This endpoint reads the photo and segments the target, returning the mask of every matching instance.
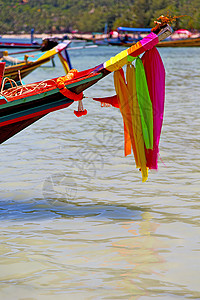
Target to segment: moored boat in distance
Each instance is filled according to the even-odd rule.
[[[130,47],[142,39],[141,34],[149,33],[152,30],[148,28],[137,28],[121,27],[117,27],[118,37],[112,38],[104,39],[104,43],[106,43],[110,45],[121,46]],[[180,30],[175,31],[171,36],[164,40],[158,43],[156,47],[199,47],[200,45],[200,35],[197,34],[196,36],[189,31],[184,29],[180,29]],[[132,37],[127,33],[130,33],[129,32],[135,34],[134,38],[132,35]],[[126,32],[126,34],[120,34],[120,32]],[[101,42],[100,40],[99,45]]]
[[[145,36],[141,36],[141,34],[145,35],[151,32],[151,28],[138,28],[122,27],[118,27],[117,29],[118,37],[108,39],[108,43],[111,45],[127,46],[129,47],[137,42],[143,38]]]
[[[67,64],[63,61],[63,54],[65,57],[67,61],[68,59],[68,55],[66,51],[65,51],[68,46],[69,46],[70,42],[69,40],[67,43],[61,43],[56,46],[50,50],[43,52],[27,52],[22,56],[12,56],[6,51],[2,52],[0,58],[0,62],[5,62],[6,64],[4,75],[7,79],[7,83],[13,81],[11,80],[18,81],[22,79],[33,71],[40,66],[50,61],[56,55],[58,55],[62,63],[64,63],[64,67],[66,68],[66,74],[69,70],[68,67],[70,64],[69,60]]]
[[[157,47],[199,47],[200,45],[200,33],[196,32],[197,33],[190,32],[189,30],[183,29],[179,29],[174,32],[173,32],[171,36],[166,39],[158,44]]]
[[[196,37],[198,38],[194,38],[178,39],[167,39],[160,42],[155,46],[158,47],[200,47],[200,37]],[[119,43],[114,45],[118,45],[121,46],[129,47],[135,44],[135,42],[132,43],[128,42],[125,43],[123,42]]]
[[[49,50],[58,44],[58,39],[48,38],[43,39],[41,43],[37,42],[39,41],[34,41],[28,42],[28,40],[24,39],[25,40],[18,38],[20,39],[4,38],[0,38],[0,48],[5,49],[12,49],[16,48],[23,49],[39,49],[43,51]]]
[[[122,27],[118,27],[116,31],[112,31],[109,33],[109,37],[101,38],[95,39],[94,37],[93,42],[97,45],[102,46],[106,45],[119,46],[125,46],[129,47],[134,44],[138,41],[142,39],[144,36],[145,35],[151,32],[151,29],[149,28],[138,28]],[[141,35],[142,33],[142,37]]]
[[[194,38],[190,37],[192,38],[181,39],[177,39],[175,40],[171,39],[167,40],[167,39],[159,43],[158,43],[157,47],[200,47],[200,37],[196,38]]]
[[[8,40],[6,39],[0,39],[0,48],[26,48],[39,49],[41,46],[42,45],[36,42],[34,43],[22,42],[14,40],[13,41],[9,39]]]

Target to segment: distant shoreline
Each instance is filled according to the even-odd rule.
[[[92,33],[84,34],[75,33],[75,34],[70,33],[54,34],[47,34],[43,33],[41,34],[34,34],[34,39],[54,38],[58,38],[61,39],[65,36],[68,36],[70,40],[71,39],[82,39],[86,40],[86,39],[90,40],[94,38],[93,36]],[[2,34],[1,36],[2,40],[3,38],[17,39],[31,39],[31,34]],[[101,38],[101,39],[106,37],[106,34],[97,34],[99,35],[95,35],[95,38]]]
[[[91,33],[85,33],[81,34],[77,33],[71,33],[47,34],[43,33],[41,34],[34,34],[34,39],[38,39],[53,38],[63,39],[64,36],[68,36],[69,39],[72,40],[74,39],[87,40],[101,39],[108,38],[108,35],[106,34],[95,34],[95,38],[94,35]],[[0,39],[2,38],[11,39],[31,39],[31,34],[3,34]],[[171,36],[174,39],[186,38],[186,36],[173,33]],[[200,35],[197,31],[197,33],[193,33],[190,37],[192,38],[196,38],[200,36]]]

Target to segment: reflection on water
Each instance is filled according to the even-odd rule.
[[[11,220],[20,221],[30,220],[28,221],[37,220],[64,218],[92,217],[95,217],[95,219],[106,220],[124,220],[141,219],[142,210],[140,208],[131,206],[129,207],[121,205],[100,204],[86,205],[80,205],[76,203],[65,202],[63,198],[61,202],[60,199],[55,199],[52,202],[52,199],[35,199],[35,200],[23,202],[19,201],[1,201],[0,206],[0,213],[1,211],[0,220],[5,221]]]
[[[2,293],[11,285],[9,289],[12,294],[12,285],[17,285],[19,295],[28,296],[28,289],[31,285],[37,299],[39,295],[36,287],[40,287],[44,295],[56,295],[61,292],[60,299],[64,294],[70,297],[80,297],[84,298],[110,295],[111,300],[135,293],[143,296],[149,293],[143,289],[140,275],[146,275],[158,272],[163,261],[158,252],[157,247],[163,247],[156,238],[152,238],[151,234],[155,231],[158,225],[151,221],[151,214],[137,207],[104,204],[88,205],[63,205],[58,203],[56,206],[41,204],[38,199],[35,203],[2,203],[1,210],[8,213],[1,216],[5,224],[1,227],[3,247],[1,247],[2,257],[2,271],[1,280],[3,280]],[[116,296],[115,288],[118,292]],[[151,265],[155,264],[156,268]]]
[[[76,119],[73,113],[76,104],[63,111],[52,113],[1,145],[0,150],[1,159],[0,176],[0,240],[0,298],[5,299],[151,299],[200,299],[199,276],[200,259],[199,252],[199,165],[200,159],[199,148],[200,132],[199,115],[200,71],[198,67],[200,58],[200,48],[177,49],[159,49],[166,67],[166,108],[160,148],[161,159],[158,173],[150,172],[148,182],[143,183],[131,157],[123,158],[123,127],[119,111],[113,108],[101,108],[99,104],[86,98],[85,103],[89,114],[84,118]],[[74,67],[80,70],[99,64],[122,49],[115,47],[100,47],[73,51],[69,52]],[[39,69],[27,77],[26,82],[37,81],[64,74],[62,67],[56,59],[56,67],[51,69],[47,66]],[[85,92],[86,97],[114,95],[113,80],[110,76]]]

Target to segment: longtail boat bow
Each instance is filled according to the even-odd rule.
[[[132,61],[141,54],[153,48],[162,40],[169,36],[171,33],[171,28],[167,25],[156,33],[152,32],[144,38],[131,47],[121,52],[107,61],[93,68],[79,72],[72,70],[65,76],[25,85],[15,86],[6,90],[1,87],[0,100],[0,143],[2,143],[39,119],[51,112],[70,106],[75,101],[79,101],[80,115],[83,115],[87,113],[82,107],[81,102],[83,96],[82,92],[112,72],[119,70],[125,65]],[[0,77],[3,78],[4,68],[4,64],[0,63],[1,70]],[[67,59],[62,62],[67,64]],[[144,175],[144,179],[148,176]],[[152,139],[150,144],[152,145]]]

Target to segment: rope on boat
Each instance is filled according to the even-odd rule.
[[[1,94],[5,96],[6,98],[10,98],[22,95],[23,94],[25,95],[29,93],[32,93],[37,90],[42,90],[54,85],[56,85],[56,81],[54,79],[46,80],[42,81],[38,83],[33,83],[25,85],[20,86],[19,87],[15,81],[9,78],[4,78],[4,81],[7,81],[6,80],[10,81],[12,88],[11,88],[7,90],[3,90],[5,84],[3,83],[2,85]],[[14,88],[11,82],[15,83],[16,87]],[[49,84],[51,82],[54,84]]]
[[[3,80],[2,86],[1,89],[1,93],[3,93],[4,87],[6,82],[9,81],[10,84],[13,89],[14,86],[13,85],[14,83],[16,87],[18,87],[17,83],[12,79],[11,79],[7,77],[6,76]]]
[[[33,83],[25,85],[22,84],[20,73],[19,74],[19,79],[21,84],[19,87],[16,82],[8,77],[4,78],[1,90],[1,94],[8,99],[11,98],[32,93],[38,90],[38,91],[42,91],[47,88],[52,86],[56,86],[64,96],[74,101],[81,101],[83,98],[83,93],[78,94],[74,93],[66,88],[65,85],[68,81],[74,78],[78,71],[76,69],[72,69],[66,76],[60,77],[57,79],[50,79],[42,81],[38,83]],[[5,86],[5,82],[9,81],[11,86],[11,88],[4,90]],[[86,110],[83,109],[83,105],[80,103],[77,111],[81,111],[85,113]]]

